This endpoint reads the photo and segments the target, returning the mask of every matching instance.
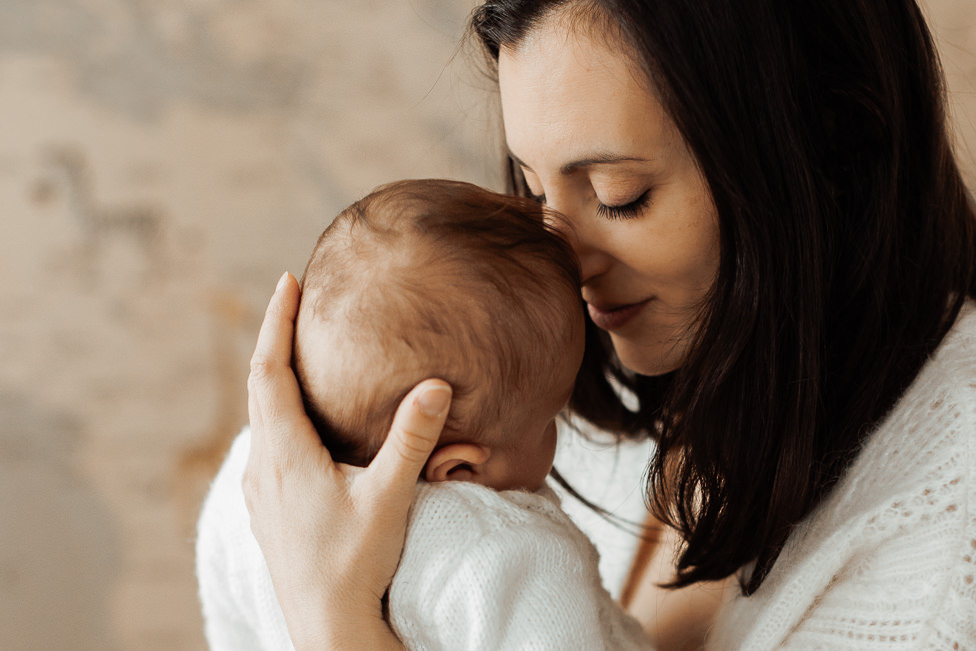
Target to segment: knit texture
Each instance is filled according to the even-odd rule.
[[[409,648],[421,650],[482,649],[560,649],[625,650],[650,648],[638,623],[624,614],[601,584],[596,549],[560,508],[550,489],[535,493],[508,491],[500,493],[472,483],[449,482],[438,484],[420,484],[411,516],[404,552],[390,591],[390,609],[393,628]]]
[[[538,494],[514,491],[497,492],[472,483],[449,482],[433,485],[420,482],[410,516],[404,552],[390,590],[389,605],[391,625],[407,648],[417,650],[483,650],[646,649],[650,647],[638,623],[622,612],[601,584],[596,549],[560,508],[555,493],[545,486]],[[213,651],[293,649],[263,556],[251,532],[240,483],[249,451],[249,432],[239,435],[210,489],[198,524],[197,569],[207,639]]]
[[[762,587],[750,598],[740,596],[725,604],[707,643],[713,651],[784,649],[890,650],[905,649],[976,650],[976,307],[968,303],[954,327],[897,405],[867,441],[854,463],[824,502],[795,530]],[[247,433],[238,438],[212,487],[200,520],[197,565],[208,640],[212,649],[292,649],[261,553],[251,534],[240,485],[248,451]],[[641,486],[650,448],[627,443],[623,452],[607,444],[587,441],[561,430],[556,465],[579,493],[631,521],[643,521]],[[530,604],[522,611],[543,622],[561,617],[551,586],[540,590],[538,603],[516,585],[490,596],[465,594],[466,578],[481,571],[473,553],[453,562],[456,572],[447,577],[446,569],[417,568],[427,591],[436,592],[438,584],[458,595],[457,604],[443,604],[452,621],[465,621],[472,636],[479,634],[479,617],[504,618],[508,603]],[[636,538],[565,497],[563,506],[599,548],[604,585],[616,595],[636,548]],[[597,611],[608,607],[604,591],[585,571],[569,579]],[[610,637],[591,644],[583,638],[560,648],[620,648]],[[557,537],[560,556],[581,550],[570,539]],[[518,522],[519,516],[485,516],[489,532],[494,521]],[[460,491],[457,498],[472,509],[479,503]],[[521,550],[512,548],[520,573],[525,567]],[[581,557],[581,565],[593,566],[592,550]],[[406,561],[397,579],[412,580]],[[596,624],[600,636],[616,625]],[[501,635],[511,640],[515,630],[507,627]],[[557,648],[524,644],[512,648]],[[426,508],[419,500],[413,518]],[[496,571],[486,559],[486,576]],[[472,605],[467,621],[463,603]],[[441,620],[434,615],[434,635]],[[421,529],[412,525],[408,537]],[[413,554],[410,541],[404,555]]]
[[[849,470],[824,502],[794,531],[765,582],[751,598],[738,597],[726,606],[708,644],[714,650],[819,649],[871,650],[918,649],[976,649],[976,438],[976,310],[971,303],[965,307],[956,324],[903,397],[868,440]]]
[[[243,496],[241,481],[249,453],[250,439],[249,431],[245,430],[235,440],[227,457],[211,486],[199,519],[196,546],[196,567],[207,641],[212,651],[289,651],[294,649],[260,548],[250,529],[250,519]]]

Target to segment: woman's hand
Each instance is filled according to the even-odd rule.
[[[426,380],[412,390],[398,408],[389,437],[368,469],[334,463],[304,410],[297,381],[291,367],[292,341],[300,294],[296,280],[287,272],[279,282],[266,313],[252,360],[248,383],[251,447],[243,485],[252,530],[264,554],[294,645],[299,649],[400,647],[399,643],[382,618],[381,599],[394,574],[403,545],[408,512],[420,472],[440,436],[451,399],[451,387],[441,380]]]

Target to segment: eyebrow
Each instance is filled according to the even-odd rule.
[[[596,165],[610,165],[628,162],[652,162],[644,158],[606,153],[602,152],[564,164],[560,169],[561,175],[568,175],[581,168],[590,167]],[[532,168],[506,147],[506,151],[509,157],[518,165],[532,172]]]

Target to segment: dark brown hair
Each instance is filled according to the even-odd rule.
[[[696,0],[502,0],[483,3],[472,16],[471,29],[494,65],[501,47],[517,49],[523,38],[556,9],[571,8],[577,28],[592,29],[637,61],[697,160],[719,213],[721,264],[694,346],[679,370],[664,378],[637,377],[618,366],[607,338],[588,321],[587,350],[572,405],[585,419],[626,436],[652,436],[659,441],[647,489],[656,514],[679,529],[685,541],[674,586],[723,578],[754,561],[741,586],[747,595],[759,588],[794,526],[810,513],[842,475],[864,441],[906,389],[953,322],[965,298],[976,294],[976,218],[949,144],[941,67],[922,14],[913,0],[828,0],[820,2]],[[632,411],[623,405],[608,376],[637,394],[639,406]],[[511,191],[528,194],[518,167],[506,160]]]
[[[478,441],[486,426],[521,418],[533,397],[552,388],[547,382],[563,359],[565,348],[582,320],[582,305],[578,297],[579,271],[575,256],[564,240],[545,224],[542,206],[531,200],[495,193],[467,183],[443,180],[408,180],[384,185],[343,211],[321,235],[304,272],[294,362],[306,409],[334,460],[366,466],[384,441],[397,405],[415,384],[426,377],[440,377],[452,385],[454,397],[442,441],[457,436]],[[407,350],[419,367],[419,376],[397,387],[381,377],[373,395],[355,397],[355,409],[330,409],[327,393],[340,387],[314,387],[309,372],[314,361],[302,336],[302,324],[307,318],[337,329],[360,354],[397,359]],[[350,378],[348,384],[360,388],[359,378]]]

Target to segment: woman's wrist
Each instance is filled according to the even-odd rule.
[[[383,651],[403,651],[404,648],[384,617],[382,601],[374,596],[363,597],[368,594],[376,595],[367,590],[339,594],[317,589],[301,589],[294,587],[282,591],[284,599],[280,600],[289,633],[296,651],[358,651],[364,649]]]
[[[383,651],[403,651],[404,647],[382,617],[372,617],[338,616],[334,615],[323,619],[307,618],[300,622],[289,622],[289,629],[296,651],[322,651],[326,649],[338,651],[358,651],[364,649]]]

